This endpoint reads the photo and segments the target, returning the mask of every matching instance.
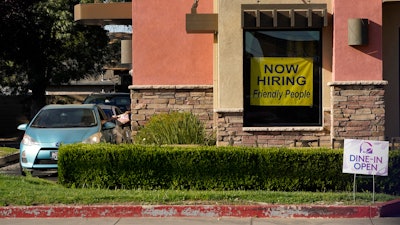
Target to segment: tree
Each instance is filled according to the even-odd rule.
[[[45,93],[46,87],[50,84],[56,85],[79,79],[92,74],[99,74],[104,64],[104,56],[108,54],[107,50],[108,40],[107,32],[103,28],[96,26],[84,26],[73,21],[73,8],[80,0],[3,0],[0,4],[0,44],[0,86],[8,85],[13,88],[9,91],[23,91],[28,89],[32,91],[32,99],[31,112],[34,113],[46,104]]]

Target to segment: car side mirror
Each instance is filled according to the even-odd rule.
[[[18,126],[17,129],[20,130],[25,131],[28,125],[29,124],[22,124]]]
[[[113,123],[111,122],[107,122],[103,124],[102,129],[105,130],[113,129],[117,126]]]

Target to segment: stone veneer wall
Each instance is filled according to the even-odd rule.
[[[191,112],[199,117],[206,124],[206,128],[211,132],[216,131],[217,141],[217,146],[225,146],[229,145],[261,147],[282,146],[294,146],[294,140],[311,140],[320,139],[321,146],[331,146],[332,139],[342,139],[346,138],[380,140],[385,140],[384,134],[385,118],[384,88],[387,83],[386,81],[358,81],[354,82],[331,82],[331,109],[324,109],[324,117],[323,127],[263,127],[257,128],[243,127],[243,109],[213,109],[213,86],[130,86],[132,103],[132,126],[133,134],[150,119],[153,114],[168,113],[174,111],[184,111]]]
[[[167,113],[175,111],[190,112],[197,116],[201,120],[205,123],[205,127],[209,132],[213,131],[213,86],[172,86],[147,86],[133,85],[129,87],[131,91],[131,104],[132,136],[136,135],[139,127],[145,125],[148,120],[155,114]]]
[[[330,140],[329,121],[330,115],[329,111],[324,111],[324,118],[328,118],[323,127],[247,127],[243,127],[243,109],[231,109],[229,110],[216,110],[218,118],[217,121],[217,145],[220,146],[236,145],[254,147],[262,147],[285,146],[289,147],[294,146],[294,140],[315,140],[320,139],[320,146],[330,146]],[[310,143],[314,146],[317,146],[316,143]],[[301,147],[301,142],[296,145]]]
[[[328,84],[331,86],[332,110],[331,136],[336,139],[341,138],[375,140],[385,140],[385,111],[384,88],[387,84],[387,81],[356,81],[352,82],[333,82]]]

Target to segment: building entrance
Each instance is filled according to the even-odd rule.
[[[385,108],[386,112],[385,131],[385,135],[388,140],[392,137],[396,137],[400,136],[400,38],[400,14],[398,13],[400,10],[400,1],[396,2],[384,2],[383,5],[383,53],[383,79],[389,82],[385,90]]]

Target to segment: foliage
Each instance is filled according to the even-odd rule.
[[[322,149],[254,148],[236,147],[221,147],[199,146],[195,147],[134,145],[113,145],[109,144],[93,145],[78,145],[61,146],[59,153],[59,183],[66,186],[103,188],[144,189],[209,190],[251,190],[324,192],[331,191],[352,191],[353,183],[353,175],[342,173],[343,150]],[[398,188],[400,181],[399,170],[396,169],[396,164],[392,164],[389,170],[393,171],[389,177],[380,179],[376,182],[376,191],[389,194],[400,194]],[[371,191],[371,181],[358,185],[358,190],[365,191]],[[398,162],[400,154],[393,151],[390,155],[391,161]]]
[[[135,143],[146,144],[164,145],[167,144],[210,144],[212,138],[207,136],[203,123],[194,115],[188,112],[173,112],[169,114],[162,114],[154,115],[143,128],[141,128],[135,138]]]
[[[108,41],[107,33],[103,28],[96,26],[85,26],[74,22],[73,13],[73,8],[80,0],[33,0],[29,1],[8,0],[0,2],[0,24],[2,45],[0,47],[0,86],[6,86],[11,87],[6,91],[13,93],[30,89],[32,92],[33,106],[36,110],[45,104],[45,88],[51,84],[57,85],[95,73],[100,73],[103,63],[103,56],[108,54],[106,50]]]

